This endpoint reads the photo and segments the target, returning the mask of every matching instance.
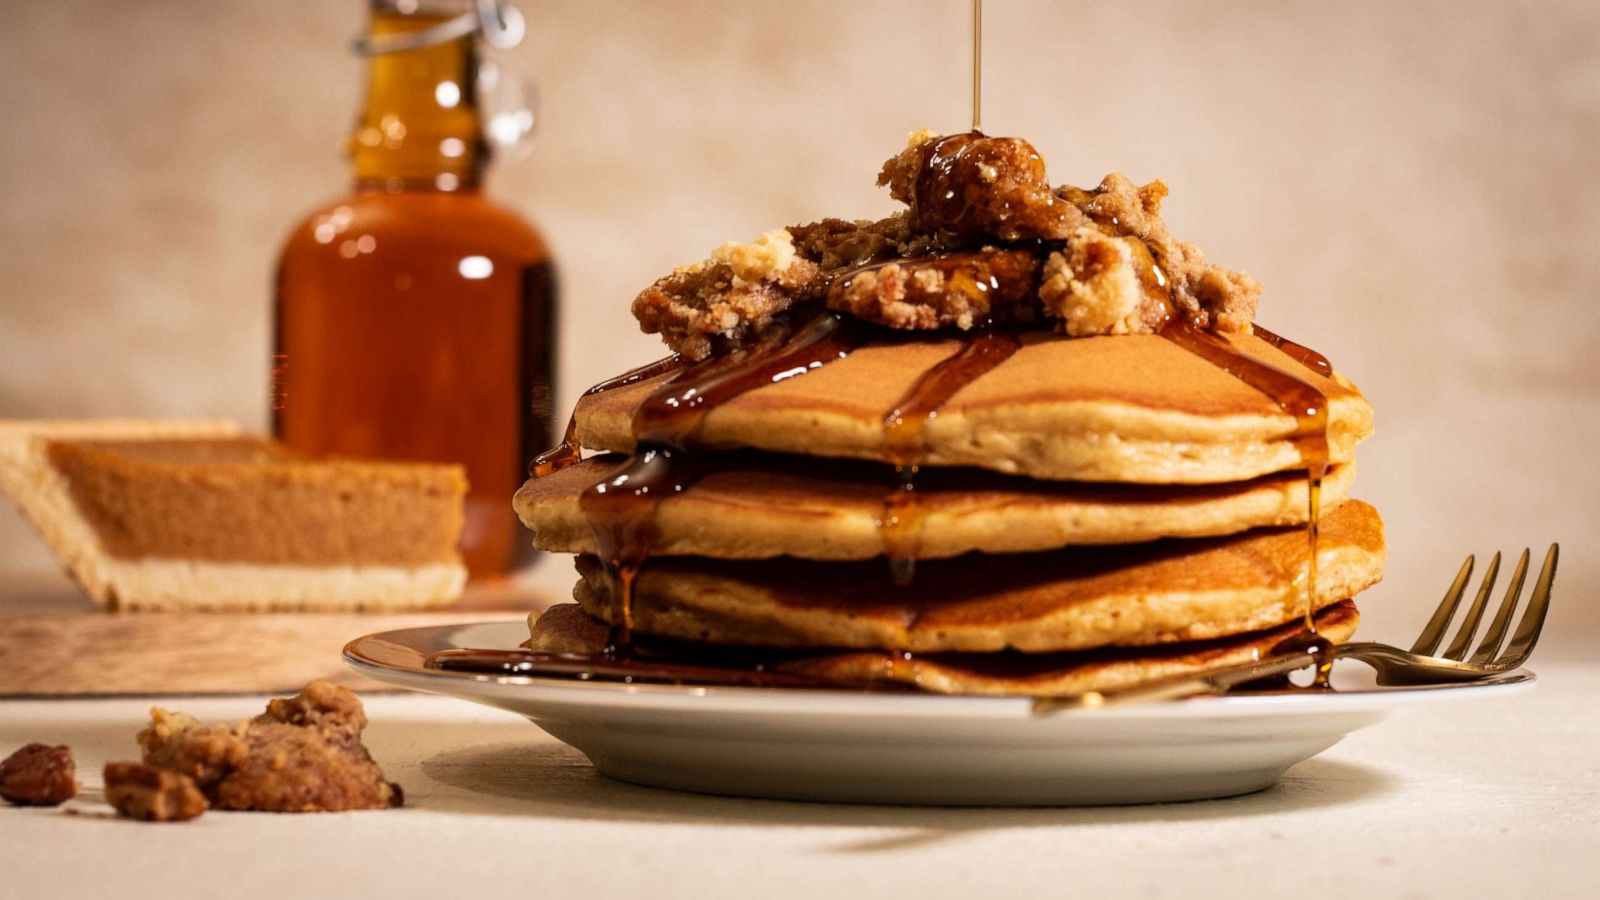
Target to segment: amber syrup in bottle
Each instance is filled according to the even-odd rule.
[[[272,410],[274,434],[294,449],[314,454],[463,464],[470,480],[461,550],[474,579],[505,575],[532,560],[530,539],[511,509],[530,458],[550,442],[557,297],[547,247],[531,223],[483,195],[482,182],[488,155],[476,99],[478,47],[470,34],[438,45],[370,56],[367,97],[349,146],[354,180],[351,193],[316,212],[294,229],[282,252],[277,270]],[[372,38],[435,26],[448,15],[403,13],[390,1],[373,4]]]

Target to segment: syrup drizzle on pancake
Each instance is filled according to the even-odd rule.
[[[1317,661],[1317,670],[1311,687],[1328,688],[1328,676],[1333,673],[1333,644],[1318,636],[1314,627],[1308,633],[1293,637],[1271,650],[1275,653],[1287,653],[1296,650],[1308,650]],[[1300,364],[1325,378],[1333,378],[1333,364],[1322,354],[1257,325],[1250,325],[1257,336]],[[1309,477],[1310,516],[1306,526],[1310,541],[1310,568],[1307,578],[1310,588],[1317,586],[1317,534],[1322,518],[1322,477]]]
[[[1261,392],[1296,420],[1296,428],[1293,439],[1307,471],[1309,509],[1307,530],[1309,555],[1304,586],[1306,631],[1314,635],[1316,631],[1315,620],[1318,544],[1322,485],[1329,463],[1327,394],[1313,381],[1287,368],[1240,352],[1225,338],[1201,329],[1186,321],[1174,319],[1161,332],[1162,336]],[[1277,346],[1298,349],[1298,353],[1285,349],[1286,353],[1314,372],[1320,371],[1317,364],[1327,366],[1327,360],[1316,352],[1275,336],[1265,339]],[[1319,665],[1319,684],[1325,681],[1326,674]]]
[[[429,663],[441,668],[564,677],[777,686],[819,686],[818,681],[752,669],[704,666],[641,657],[632,650],[634,583],[656,540],[655,513],[659,499],[685,490],[704,474],[703,457],[692,452],[704,417],[719,406],[745,393],[807,372],[846,355],[866,341],[866,329],[857,321],[831,313],[813,319],[780,345],[753,348],[686,367],[676,356],[660,360],[590,388],[590,395],[676,371],[640,408],[634,417],[635,449],[626,462],[581,498],[618,598],[622,620],[604,657],[530,652],[456,651]],[[968,336],[960,349],[920,376],[883,420],[885,454],[896,467],[900,485],[887,496],[880,527],[896,583],[911,581],[922,527],[915,482],[925,451],[925,427],[957,392],[1008,359],[1021,346],[1017,333],[988,327]],[[1308,561],[1305,631],[1273,648],[1273,653],[1309,650],[1317,660],[1316,686],[1325,686],[1330,667],[1329,643],[1315,632],[1315,584],[1321,485],[1328,463],[1326,394],[1315,383],[1286,368],[1239,352],[1224,338],[1174,318],[1161,335],[1263,393],[1296,419],[1295,443],[1307,465],[1309,484]],[[1323,355],[1258,327],[1257,334],[1318,376],[1333,371]],[[534,477],[564,468],[580,458],[571,421],[564,443],[534,460]],[[886,663],[891,677],[907,681],[914,671],[911,653],[890,651]],[[1140,272],[1147,291],[1164,290],[1169,284],[1153,260],[1148,272]]]
[[[837,687],[822,679],[773,671],[762,664],[720,657],[679,663],[682,656],[632,648],[632,586],[655,540],[654,517],[657,501],[690,486],[703,472],[692,449],[705,414],[746,392],[805,373],[845,355],[866,341],[863,327],[853,320],[828,313],[802,327],[791,339],[773,347],[759,347],[685,367],[674,356],[593,387],[592,394],[677,370],[635,413],[635,453],[610,476],[583,496],[619,600],[623,620],[604,656],[526,651],[447,650],[428,659],[429,667],[484,673],[601,680],[777,687]],[[902,477],[901,487],[886,498],[883,526],[887,555],[910,578],[920,526],[914,480],[924,452],[924,428],[955,393],[1008,359],[1021,344],[1016,333],[984,329],[967,338],[962,348],[919,377],[883,422],[885,450]],[[1321,475],[1328,465],[1326,396],[1317,385],[1287,368],[1240,353],[1226,339],[1174,320],[1162,335],[1267,395],[1297,421],[1295,440],[1310,474],[1309,570],[1306,577],[1307,615],[1304,631],[1274,646],[1270,653],[1309,651],[1317,661],[1314,687],[1326,687],[1331,664],[1330,641],[1316,633],[1314,592]],[[1316,375],[1332,369],[1322,355],[1267,332],[1262,336]],[[914,681],[916,659],[907,651],[887,651],[885,667],[891,680]],[[535,466],[553,456],[565,459],[571,431],[568,443],[540,456]],[[1164,287],[1164,278],[1150,277],[1147,283]]]
[[[573,412],[566,427],[562,443],[539,454],[530,464],[529,473],[531,477],[540,478],[569,467],[581,461],[581,446],[576,437],[576,411]],[[680,356],[674,355],[633,369],[620,375],[596,384],[584,392],[584,397],[600,394],[684,368],[685,363]]]
[[[1257,324],[1252,325],[1253,333],[1319,375],[1329,378],[1333,376],[1333,369],[1329,360],[1319,352],[1283,337]]]
[[[1140,283],[1146,297],[1166,307],[1166,319],[1160,335],[1262,393],[1295,419],[1296,428],[1292,439],[1304,462],[1308,484],[1308,560],[1304,588],[1304,628],[1315,639],[1318,550],[1322,487],[1329,465],[1327,393],[1314,381],[1284,367],[1240,352],[1227,338],[1197,326],[1177,313],[1172,297],[1172,282],[1162,269],[1157,249],[1138,240],[1130,240]],[[1326,357],[1316,351],[1274,333],[1258,325],[1252,325],[1254,334],[1317,375],[1330,380],[1334,370]],[[1325,684],[1331,662],[1323,665],[1324,654],[1318,656],[1317,686]],[[1067,195],[1085,203],[1086,192],[1074,189]]]
[[[899,485],[887,496],[878,525],[894,581],[903,587],[911,582],[920,551],[923,516],[915,482],[926,452],[925,429],[949,401],[959,391],[1010,358],[1021,346],[1017,333],[987,328],[967,338],[959,350],[919,376],[883,420],[883,443],[887,457],[895,467]]]
[[[617,596],[621,620],[613,634],[613,648],[624,651],[633,640],[633,583],[659,538],[655,518],[659,500],[686,490],[705,473],[704,461],[695,448],[703,419],[718,407],[753,390],[806,374],[846,356],[866,340],[864,325],[834,313],[825,313],[798,327],[786,341],[729,353],[679,370],[647,398],[635,414],[632,425],[636,444],[628,460],[580,496],[580,505],[594,531],[599,556],[605,564]]]

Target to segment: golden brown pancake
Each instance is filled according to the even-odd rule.
[[[1307,483],[1302,473],[1280,473],[1237,484],[1153,486],[1042,482],[973,469],[929,469],[917,481],[918,508],[922,517],[918,556],[933,560],[971,552],[1010,553],[1044,551],[1070,545],[1144,542],[1169,537],[1203,537],[1230,534],[1256,527],[1304,524],[1308,514]],[[784,556],[821,560],[860,560],[885,554],[884,537],[880,526],[885,500],[899,483],[891,467],[865,462],[756,454],[729,454],[686,491],[663,499],[656,510],[654,555],[739,559]],[[615,470],[622,456],[595,457],[571,468],[526,483],[516,496],[515,508],[535,534],[535,546],[555,552],[597,553],[593,531],[580,506],[580,494]],[[1335,468],[1324,481],[1322,499],[1325,513],[1344,501],[1354,476],[1353,464]]]
[[[635,630],[642,634],[706,643],[754,646],[901,649],[923,652],[989,652],[1013,649],[1031,653],[1204,640],[1276,626],[1302,613],[1308,542],[1303,528],[1262,529],[1231,537],[1068,549],[1038,554],[962,557],[920,563],[910,586],[895,586],[883,561],[819,564],[795,560],[719,561],[677,557],[651,559],[637,577],[633,608]],[[1382,522],[1373,506],[1351,499],[1323,520],[1318,557],[1318,605],[1349,598],[1380,580],[1385,557]],[[578,557],[581,579],[574,596],[590,615],[614,625],[621,619],[611,583],[594,557]]]
[[[1160,646],[1026,656],[1019,654],[960,654],[914,655],[909,661],[889,652],[844,652],[808,658],[778,667],[785,672],[803,674],[847,684],[899,683],[942,694],[1058,696],[1105,690],[1252,661],[1269,654],[1274,647],[1301,631],[1303,625],[1297,620],[1274,628],[1213,640]],[[1346,599],[1320,610],[1317,616],[1318,633],[1336,644],[1350,640],[1360,620],[1356,606]]]
[[[1138,483],[1210,483],[1242,481],[1303,466],[1303,456],[1292,440],[1297,421],[1267,396],[1162,337],[1147,334],[1074,339],[1034,333],[1014,356],[958,391],[923,431],[927,465],[979,467],[1037,478]],[[697,438],[702,444],[821,456],[886,460],[883,420],[919,376],[962,346],[954,339],[867,345],[841,360],[745,394],[708,412]],[[1372,432],[1372,407],[1343,377],[1323,378],[1255,336],[1227,337],[1237,350],[1300,375],[1324,387],[1328,397],[1330,461],[1343,464],[1353,458],[1355,446]],[[631,450],[633,412],[662,381],[655,379],[583,398],[576,409],[579,441],[588,448],[611,451]]]
[[[933,692],[951,694],[1057,696],[1114,688],[1256,660],[1302,628],[1298,619],[1276,627],[1218,639],[1140,648],[1115,648],[1087,651],[1025,655],[1016,653],[915,655],[908,660],[900,653],[881,651],[809,651],[771,666],[776,671],[808,675],[846,685],[902,684]],[[560,653],[597,653],[606,645],[608,628],[585,615],[576,604],[561,604],[531,618],[531,649]],[[1319,634],[1336,643],[1348,641],[1359,623],[1359,613],[1347,599],[1322,608],[1316,618]],[[696,662],[692,648],[685,648],[684,662]]]

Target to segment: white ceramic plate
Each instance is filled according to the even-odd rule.
[[[634,685],[464,673],[424,668],[427,655],[450,648],[514,648],[528,636],[524,622],[405,629],[358,638],[344,650],[349,665],[368,677],[405,688],[453,696],[518,713],[585,754],[603,774],[633,783],[716,794],[823,801],[939,805],[1037,806],[1161,802],[1230,796],[1268,788],[1291,766],[1328,748],[1347,734],[1410,704],[1502,696],[1531,687],[1533,674],[1524,670],[1468,685],[1394,689],[1373,687],[1366,667],[1346,661],[1335,668],[1335,692],[1288,692],[1208,698],[1033,717],[1028,699],[791,689]]]

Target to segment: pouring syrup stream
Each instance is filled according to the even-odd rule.
[[[982,65],[982,0],[972,0],[972,112],[971,133],[981,133],[981,107],[982,91],[981,87]]]

